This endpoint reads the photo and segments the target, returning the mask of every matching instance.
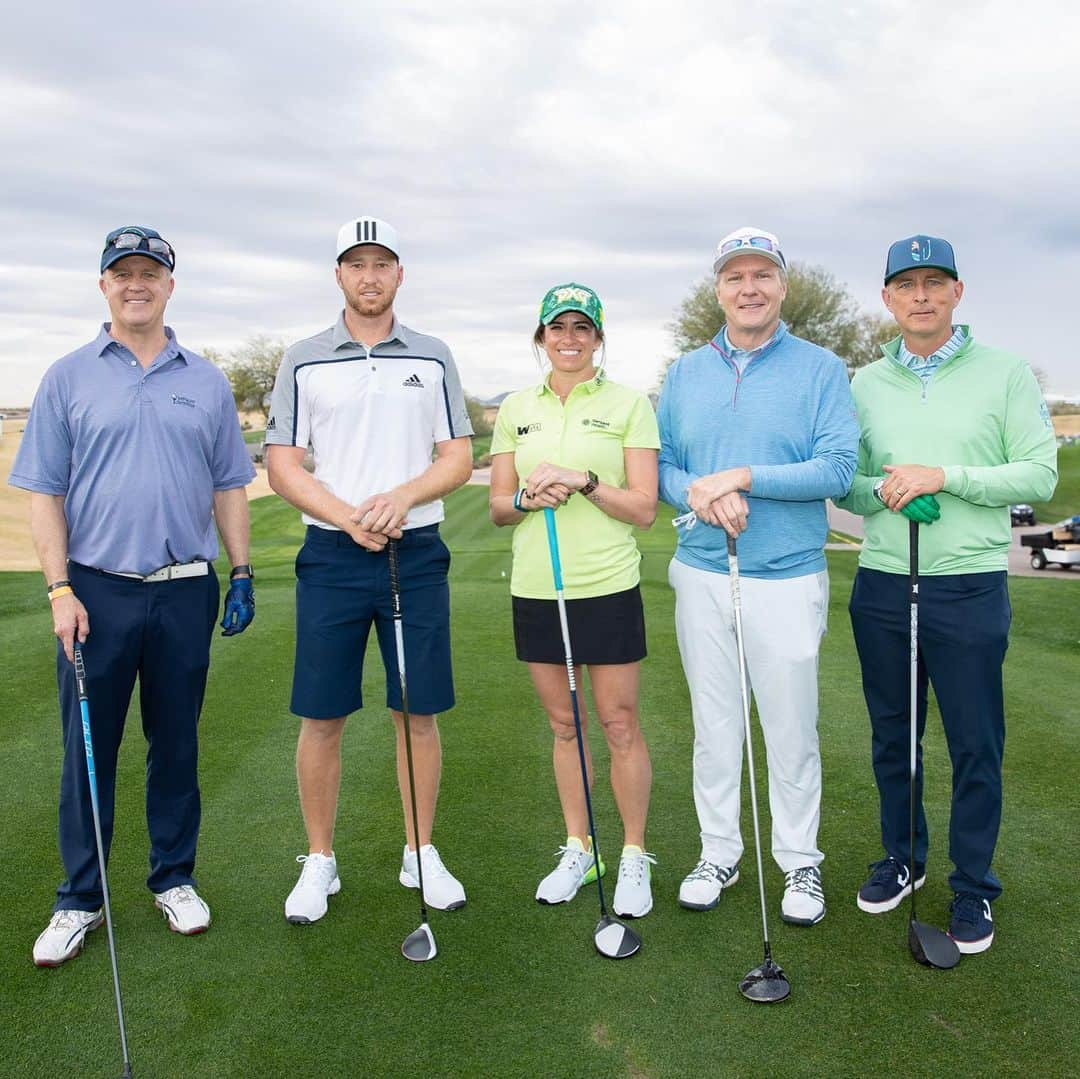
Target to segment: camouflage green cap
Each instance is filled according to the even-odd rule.
[[[586,286],[571,282],[567,284],[554,287],[546,294],[540,306],[539,319],[542,325],[547,325],[559,315],[568,311],[578,311],[587,316],[599,330],[603,326],[603,310],[601,302],[597,294]]]

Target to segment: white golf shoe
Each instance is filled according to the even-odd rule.
[[[702,858],[695,867],[684,879],[680,887],[678,899],[679,905],[689,910],[704,911],[711,910],[717,906],[723,890],[735,884],[739,878],[739,866],[724,867]]]
[[[613,902],[613,909],[617,915],[629,918],[641,918],[652,909],[653,903],[651,888],[651,866],[656,864],[656,857],[635,845],[625,845],[622,852]]]
[[[556,853],[560,859],[555,869],[541,880],[534,897],[542,904],[551,905],[571,901],[582,885],[596,880],[596,862],[591,851],[586,851],[581,839],[571,835]],[[600,872],[602,876],[605,868],[601,859]]]
[[[820,869],[816,866],[806,866],[785,873],[785,890],[781,907],[782,920],[790,924],[809,926],[821,921],[825,915],[825,901],[822,888]]]
[[[45,930],[38,936],[33,948],[33,962],[40,967],[56,967],[81,953],[87,933],[99,927],[104,920],[102,910],[93,911],[63,910],[54,912]]]
[[[466,904],[465,889],[444,865],[436,848],[430,844],[421,847],[421,852],[425,902],[428,906],[445,911],[460,909]],[[416,854],[405,845],[399,880],[403,886],[416,889],[420,887]]]
[[[155,904],[162,912],[171,931],[184,935],[195,935],[206,931],[211,923],[211,916],[208,906],[197,893],[193,885],[179,885],[160,893],[155,893]]]
[[[303,865],[300,877],[285,902],[285,917],[291,924],[302,925],[310,924],[322,918],[328,911],[328,896],[338,894],[341,886],[337,871],[336,859],[332,852],[329,856],[318,853],[298,856],[296,860]]]

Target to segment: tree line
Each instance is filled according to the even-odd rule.
[[[845,362],[850,373],[880,357],[880,346],[899,331],[893,319],[862,311],[853,296],[830,272],[821,266],[793,263],[788,270],[788,290],[781,313],[791,332],[834,352]],[[272,387],[286,344],[282,339],[259,334],[228,354],[207,348],[204,354],[226,372],[238,410],[268,415]],[[724,324],[724,315],[716,300],[712,274],[691,286],[668,327],[675,353],[661,364],[658,380],[662,381],[664,373],[676,356],[692,350],[714,338]],[[467,394],[469,414],[477,434],[490,433],[490,426],[484,419],[484,405]],[[1041,385],[1046,377],[1036,368]]]

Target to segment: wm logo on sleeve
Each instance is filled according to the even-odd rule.
[[[541,424],[538,422],[527,425],[517,425],[517,435],[520,437],[541,430]]]

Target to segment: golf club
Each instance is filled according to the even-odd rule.
[[[420,897],[421,925],[406,937],[401,948],[404,957],[415,962],[422,962],[434,959],[438,952],[435,939],[428,923],[428,914],[425,897],[419,833],[407,691],[403,629],[401,609],[397,541],[391,538],[388,543],[388,557],[397,660],[402,700],[402,713],[414,841],[416,846],[417,869]]]
[[[750,714],[750,697],[747,678],[741,611],[741,602],[736,539],[728,535],[727,542],[730,586],[738,656],[741,699],[743,715],[754,833],[764,945],[764,958],[761,965],[747,973],[739,984],[739,991],[749,1000],[760,1003],[773,1003],[782,1001],[790,995],[791,986],[783,970],[773,960],[768,935],[765,893],[752,744],[752,734]]]
[[[112,922],[110,898],[106,872],[106,862],[101,827],[88,698],[86,688],[86,671],[81,647],[77,639],[74,643],[74,662],[77,690],[80,706],[83,737],[93,821],[101,880],[107,932],[123,1061],[122,1079],[131,1079],[132,1071],[128,1050]]]
[[[951,969],[960,962],[960,953],[955,942],[943,931],[916,920],[915,877],[916,791],[917,749],[918,674],[919,536],[919,523],[910,519],[909,526],[910,637],[910,704],[909,708],[910,746],[910,787],[909,791],[910,815],[909,879],[911,883],[908,931],[908,944],[912,955],[920,964],[940,969]]]
[[[568,680],[593,855],[597,862],[596,880],[599,898],[600,918],[594,932],[594,944],[600,954],[611,959],[625,959],[635,954],[641,949],[641,941],[637,934],[623,923],[610,916],[606,907],[599,865],[599,849],[594,822],[574,668],[566,610],[554,510],[546,507],[544,511]]]

